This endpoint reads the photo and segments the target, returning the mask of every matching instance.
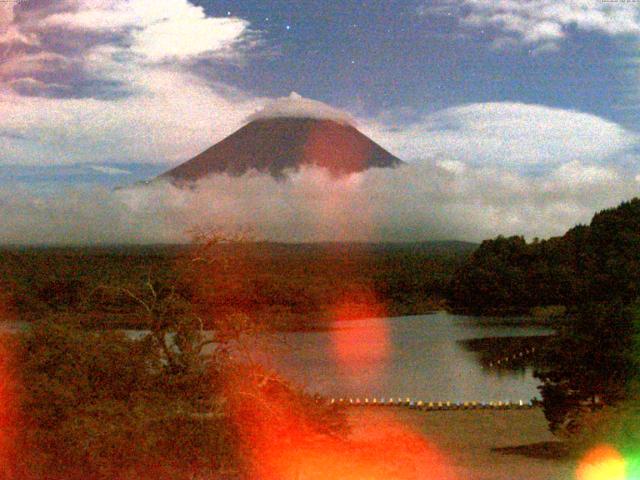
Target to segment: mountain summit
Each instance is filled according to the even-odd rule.
[[[190,160],[163,174],[159,178],[178,183],[188,183],[216,173],[224,173],[239,176],[253,169],[280,178],[286,176],[287,171],[296,170],[305,165],[313,165],[325,168],[335,177],[372,168],[386,168],[400,166],[403,162],[363,134],[352,125],[348,116],[327,105],[292,94],[288,97],[277,100],[249,118],[250,122],[234,133]]]

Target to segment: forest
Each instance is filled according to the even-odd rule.
[[[640,292],[640,199],[636,198],[595,214],[589,225],[579,225],[567,231],[563,236],[529,242],[520,236],[506,237],[502,236],[482,242],[478,248],[453,275],[446,297],[453,311],[481,315],[514,315],[529,314],[535,307],[562,306],[571,309],[588,302],[607,302],[620,301],[627,304],[637,298]]]
[[[408,244],[285,244],[231,241],[212,235],[186,246],[157,246],[4,248],[0,253],[0,314],[5,321],[31,322],[31,328],[2,338],[0,399],[6,405],[0,417],[0,445],[7,478],[181,478],[196,478],[226,471],[248,474],[258,464],[245,447],[275,436],[285,442],[322,436],[341,438],[347,428],[343,413],[306,394],[273,373],[229,355],[228,343],[263,330],[302,330],[330,328],[337,311],[348,318],[418,314],[443,309],[479,315],[525,315],[538,312],[562,318],[556,335],[542,343],[534,374],[541,382],[542,407],[551,431],[574,438],[613,439],[623,450],[634,451],[640,437],[637,429],[640,365],[640,198],[597,213],[589,225],[578,225],[560,237],[528,242],[520,236],[487,240],[478,245],[461,242],[431,242]],[[205,328],[215,332],[214,354],[202,357],[203,348],[213,340],[202,337]],[[150,335],[132,340],[117,328],[144,328]]]
[[[560,237],[528,242],[521,236],[501,237],[485,241],[466,260],[452,276],[447,295],[450,308],[454,311],[479,315],[524,315],[539,311],[552,312],[563,320],[556,323],[557,333],[548,339],[541,350],[534,375],[541,381],[542,406],[551,431],[592,445],[604,441],[615,444],[625,455],[636,456],[640,432],[637,427],[640,390],[640,199],[635,198],[616,207],[597,212],[589,224],[575,226]]]
[[[123,293],[122,288],[134,289],[149,279],[172,283],[189,296],[189,300],[198,305],[204,319],[239,314],[260,320],[267,328],[282,329],[323,328],[333,307],[348,304],[354,317],[371,315],[371,308],[391,316],[424,313],[446,307],[446,288],[453,274],[476,245],[463,242],[434,242],[407,244],[279,244],[262,242],[228,243],[221,242],[207,251],[207,262],[196,262],[195,267],[190,259],[194,246],[153,246],[58,248],[6,248],[0,252],[0,295],[4,295],[4,317],[28,321],[52,314],[77,315],[87,327],[135,327],[138,323],[135,300]],[[190,263],[190,278],[176,273],[185,271],[185,263]]]

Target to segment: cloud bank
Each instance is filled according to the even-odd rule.
[[[256,239],[291,242],[350,240],[355,241],[404,241],[450,239],[480,240],[500,234],[526,234],[529,238],[557,235],[579,222],[588,222],[594,212],[636,195],[640,186],[637,180],[616,167],[586,166],[576,161],[560,166],[547,175],[534,178],[501,168],[470,166],[461,161],[424,161],[395,169],[374,169],[335,180],[322,169],[308,168],[292,174],[288,181],[278,181],[267,175],[248,174],[241,177],[217,176],[202,181],[193,189],[179,189],[166,183],[115,191],[97,189],[74,190],[48,195],[13,188],[0,190],[0,207],[3,213],[3,227],[0,231],[0,243],[60,243],[65,244],[185,242],[189,240],[188,231],[198,228],[215,228],[230,233],[247,232]]]

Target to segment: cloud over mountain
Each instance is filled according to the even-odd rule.
[[[500,234],[524,234],[531,238],[560,234],[577,223],[589,221],[594,211],[614,205],[637,194],[640,183],[621,168],[586,166],[577,162],[559,166],[549,174],[533,178],[504,168],[467,166],[459,170],[441,161],[426,161],[393,169],[373,169],[335,179],[323,169],[302,168],[285,183],[267,174],[249,174],[239,177],[219,175],[198,182],[193,188],[185,189],[163,183],[114,191],[99,188],[66,190],[58,193],[44,193],[14,186],[0,187],[0,204],[3,214],[3,227],[0,231],[0,243],[147,243],[188,241],[191,229],[213,227],[230,233],[245,232],[257,239],[284,241],[321,241],[338,240],[383,241],[455,239],[480,240]]]
[[[278,240],[463,238],[477,240],[503,232],[542,236],[558,233],[602,208],[638,194],[639,135],[606,116],[524,100],[501,95],[440,107],[416,96],[407,108],[416,109],[410,120],[399,120],[392,107],[372,114],[363,109],[356,115],[314,100],[293,96],[274,99],[234,86],[220,73],[226,67],[243,68],[266,38],[243,17],[214,17],[187,0],[40,0],[0,4],[0,164],[14,166],[99,165],[105,172],[132,171],[128,163],[179,164],[240,128],[247,120],[284,116],[326,118],[357,127],[395,155],[414,164],[391,171],[358,173],[336,181],[311,168],[300,170],[285,186],[264,174],[210,179],[189,192],[158,184],[152,190],[127,192],[77,188],[57,193],[34,192],[33,187],[2,183],[0,196],[3,219],[0,242],[56,242],[184,241],[186,229],[201,222],[252,229],[257,236]],[[462,2],[438,2],[422,9],[424,15],[460,14],[453,23],[467,29],[487,29],[495,47],[512,45],[543,49],[556,48],[582,31],[618,38],[638,37],[638,6],[630,3],[589,2],[589,10],[580,2],[466,0]],[[630,94],[638,91],[633,82],[628,82]],[[637,62],[629,70],[637,78]]]
[[[293,91],[288,97],[278,98],[269,102],[262,108],[251,115],[247,119],[248,122],[259,120],[278,118],[306,118],[324,120],[330,120],[342,124],[355,126],[356,122],[352,115],[345,111],[333,107],[325,103],[304,97]]]

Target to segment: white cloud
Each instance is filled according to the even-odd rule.
[[[441,160],[437,162],[437,166],[445,170],[454,174],[462,174],[467,170],[467,166],[464,162],[457,160],[445,159],[447,160]]]
[[[563,184],[573,186],[580,186],[597,185],[603,183],[613,183],[621,180],[619,174],[612,169],[603,166],[591,165],[584,165],[576,161],[573,161],[560,166],[558,169],[553,172],[553,179]]]
[[[198,19],[180,18],[172,21],[160,22],[134,34],[133,52],[143,55],[151,61],[165,61],[173,58],[184,59],[204,54],[214,54],[218,56],[233,56],[235,46],[240,40],[247,29],[248,22],[239,19],[217,18],[206,18]]]
[[[21,44],[27,46],[39,46],[40,42],[36,36],[31,34],[26,34],[22,32],[14,25],[7,25],[3,33],[2,28],[2,21],[0,18],[0,45],[6,46],[8,49],[17,44]]]
[[[56,28],[56,37],[62,43],[68,34],[70,39],[63,54],[44,45],[38,50],[10,55],[0,66],[0,147],[3,153],[0,164],[52,164],[120,162],[124,161],[165,163],[185,161],[241,126],[245,118],[263,104],[262,100],[245,94],[227,85],[195,76],[182,61],[201,55],[236,58],[248,33],[248,22],[235,18],[212,18],[186,0],[166,0],[162,2],[147,0],[81,0],[74,9],[51,14],[14,27],[31,29],[27,32],[34,38],[48,29]],[[81,35],[113,29],[116,36],[106,35],[101,43],[93,46],[77,45],[76,30]],[[96,92],[83,93],[75,83],[87,88],[95,84]],[[114,93],[100,91],[106,84]]]
[[[17,27],[14,22],[15,17],[14,12],[14,7],[17,2],[11,1],[0,2],[0,57],[6,57],[16,45],[35,46],[40,45],[36,35],[26,34]]]
[[[606,163],[640,143],[639,136],[615,123],[590,114],[536,105],[506,102],[494,103],[472,104],[442,110],[425,116],[406,128],[390,128],[383,123],[363,125],[363,129],[379,142],[401,158],[409,161],[422,158],[454,158],[470,164],[511,168],[549,167],[577,160],[584,163]]]
[[[596,32],[612,36],[640,36],[640,6],[637,2],[586,0],[462,0],[459,1],[444,0],[431,4],[425,4],[418,11],[424,15],[455,15],[463,26],[478,29],[491,29],[495,31],[494,47],[501,48],[517,43],[544,50],[553,50],[559,42],[569,36],[572,28],[588,32]]]
[[[14,136],[0,136],[0,148],[3,152],[2,162],[10,164],[101,163],[112,161],[128,161],[160,163],[185,161],[241,126],[244,118],[257,108],[260,102],[239,92],[230,94],[227,87],[222,91],[183,71],[160,68],[131,73],[131,85],[139,92],[136,96],[110,100],[67,98],[22,97],[10,92],[0,92],[0,129]]]
[[[13,6],[14,6],[13,2],[0,2],[0,35],[7,28],[14,19]]]
[[[342,124],[354,125],[356,120],[347,112],[338,109],[316,100],[305,98],[294,92],[292,92],[289,97],[284,97],[276,99],[268,103],[261,109],[248,117],[248,121],[260,120],[272,118],[290,117],[297,118],[310,118],[326,120],[332,120]]]
[[[201,181],[194,189],[181,189],[162,183],[112,192],[104,190],[68,191],[49,196],[15,188],[0,190],[0,202],[3,212],[3,227],[0,231],[0,243],[122,243],[187,242],[189,230],[195,227],[218,227],[231,233],[248,232],[256,238],[290,242],[331,240],[388,241],[442,239],[479,240],[501,234],[524,234],[530,238],[561,234],[577,223],[588,222],[594,212],[632,197],[637,191],[637,180],[612,167],[596,169],[576,163],[566,168],[561,167],[544,176],[533,178],[504,169],[469,167],[455,173],[429,161],[396,169],[375,169],[336,180],[317,168],[305,168],[284,182],[263,174],[252,174],[239,177],[220,175]]]
[[[109,175],[129,175],[132,173],[129,171],[124,169],[107,166],[93,165],[89,168],[97,172],[102,173]]]
[[[139,55],[152,62],[160,62],[172,60],[184,60],[202,55],[222,57],[232,57],[239,52],[235,49],[250,37],[249,24],[246,20],[234,17],[215,18],[206,16],[203,8],[194,5],[187,0],[123,0],[95,2],[85,1],[77,11],[53,14],[42,21],[41,26],[77,30],[84,33],[94,31],[107,31],[125,33],[130,35],[131,44],[130,51]]]

